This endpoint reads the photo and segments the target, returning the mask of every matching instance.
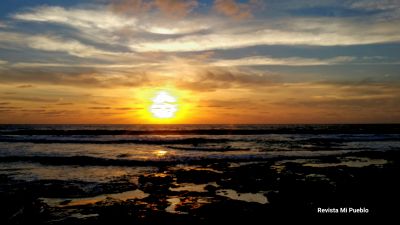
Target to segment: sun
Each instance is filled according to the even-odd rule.
[[[135,123],[164,124],[169,124],[186,123],[192,119],[196,115],[194,110],[197,99],[195,95],[191,92],[186,90],[180,90],[173,86],[165,86],[161,87],[144,87],[139,89],[135,89],[133,93],[134,97],[134,101],[131,101],[128,105],[133,108],[139,109],[132,114],[133,118],[132,119]]]
[[[172,94],[167,91],[160,91],[158,92],[157,92],[155,97],[152,100],[152,104],[149,109],[153,117],[159,119],[169,119],[174,117],[178,110],[178,106],[177,99]]]

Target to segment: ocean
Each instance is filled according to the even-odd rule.
[[[62,224],[70,222],[97,224],[112,218],[112,210],[116,203],[124,205],[123,209],[140,210],[135,214],[126,213],[118,220],[135,219],[145,224],[155,222],[149,218],[155,215],[166,215],[176,218],[184,217],[186,222],[198,221],[199,216],[215,219],[215,215],[203,209],[215,205],[224,209],[226,202],[234,202],[240,208],[249,208],[252,216],[256,218],[272,207],[274,212],[285,209],[281,204],[288,203],[303,208],[303,213],[312,215],[316,213],[315,207],[339,206],[354,207],[369,207],[372,214],[384,211],[378,207],[378,201],[371,192],[369,199],[343,191],[341,187],[353,188],[374,183],[373,176],[382,177],[379,171],[386,171],[385,175],[398,172],[398,158],[400,147],[400,127],[396,124],[383,124],[357,125],[341,125],[0,125],[0,165],[1,191],[3,199],[13,198],[13,210],[4,216],[10,223],[21,223],[29,217],[40,223]],[[341,195],[341,200],[318,196],[325,191],[334,196]],[[15,215],[22,207],[26,211],[25,204],[35,204],[32,210]],[[364,174],[371,174],[370,181],[362,180]],[[310,195],[306,200],[299,195]],[[15,201],[22,192],[24,197]],[[286,190],[286,184],[294,189]],[[347,176],[355,176],[353,181]],[[391,183],[392,179],[382,181]],[[308,191],[316,189],[313,194]]]

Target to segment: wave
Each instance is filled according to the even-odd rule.
[[[301,145],[306,145],[308,144],[321,146],[340,145],[351,142],[386,142],[391,141],[398,142],[400,139],[400,135],[386,134],[382,135],[366,135],[360,136],[356,135],[319,137],[315,135],[299,136],[284,136],[277,137],[269,136],[256,136],[243,138],[239,135],[234,135],[214,137],[213,135],[198,137],[180,137],[166,136],[162,137],[158,136],[132,136],[128,137],[114,136],[110,137],[104,136],[82,136],[78,135],[64,136],[48,135],[50,136],[40,135],[0,135],[0,142],[21,143],[46,144],[139,144],[160,145],[183,144],[192,145],[196,147],[202,144],[219,144],[237,142],[242,142],[255,143],[267,145],[290,145],[294,144]]]
[[[104,158],[89,156],[0,156],[0,163],[17,162],[24,162],[39,163],[45,165],[52,165],[59,166],[66,165],[89,166],[167,166],[179,164],[196,165],[208,165],[212,163],[243,162],[268,162],[272,160],[301,159],[322,159],[327,157],[348,156],[369,157],[376,158],[385,155],[392,155],[397,157],[400,153],[399,148],[382,151],[368,150],[363,151],[361,150],[325,151],[305,151],[283,152],[271,152],[267,154],[257,155],[248,154],[240,155],[213,156],[195,157],[180,157],[148,160]]]
[[[179,150],[192,151],[199,151],[214,152],[218,152],[237,151],[248,151],[251,149],[249,148],[236,148],[229,145],[228,146],[218,147],[191,147],[173,146],[166,146],[167,148]]]
[[[233,140],[226,139],[196,138],[172,139],[161,139],[157,138],[151,139],[124,139],[110,140],[88,139],[64,139],[66,138],[58,139],[41,139],[22,137],[0,137],[0,142],[15,142],[45,144],[68,144],[66,143],[73,144],[194,144],[194,145],[202,143],[225,143]]]
[[[400,134],[400,126],[397,124],[364,124],[360,125],[352,124],[347,124],[343,125],[173,125],[169,126],[165,125],[130,125],[101,126],[91,125],[53,125],[49,126],[41,125],[22,126],[14,125],[0,125],[0,135],[56,135],[60,136],[65,135],[88,135],[92,136],[101,135],[248,135],[271,134]]]
[[[45,165],[67,165],[90,166],[162,166],[173,165],[182,163],[187,164],[207,164],[215,162],[225,162],[226,158],[180,158],[160,160],[145,160],[123,159],[118,159],[102,158],[87,156],[4,156],[0,158],[0,162],[28,162],[39,163]],[[251,161],[255,161],[266,160],[262,157],[257,157],[248,155],[250,156],[244,157],[233,157],[228,160],[234,162]]]

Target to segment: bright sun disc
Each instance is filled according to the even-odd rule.
[[[159,91],[156,95],[152,100],[153,103],[150,108],[150,111],[155,118],[164,119],[173,118],[178,110],[177,106],[177,102],[176,98],[166,91]]]

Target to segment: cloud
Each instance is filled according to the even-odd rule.
[[[235,59],[218,60],[211,64],[215,66],[223,66],[227,67],[238,66],[246,66],[267,65],[271,65],[294,66],[312,66],[327,65],[331,65],[351,62],[355,60],[355,57],[345,56],[340,56],[326,59],[310,58],[291,57],[287,58],[274,58],[262,56],[255,56],[249,57]]]
[[[138,14],[139,13],[147,12],[151,10],[156,9],[162,12],[163,14],[174,17],[179,17],[186,16],[192,9],[198,5],[197,0],[146,0],[148,1],[142,0],[114,0],[111,5],[112,9],[117,12],[127,13],[131,14],[132,13]]]
[[[168,23],[161,21],[153,21],[147,20],[147,22],[144,21],[139,28],[143,31],[148,32],[154,34],[168,35],[172,35],[187,34],[199,32],[206,31],[210,28],[210,23],[211,19],[201,18],[197,19],[185,20],[174,21],[173,23],[168,22]]]
[[[47,110],[45,111],[39,112],[39,114],[42,114],[46,116],[55,117],[63,117],[63,118],[67,116],[76,115],[80,112],[76,110]]]
[[[378,12],[376,16],[377,19],[382,20],[388,20],[399,19],[400,17],[400,1],[396,0],[365,0],[363,1],[356,1],[351,4],[350,7],[354,9],[359,9],[364,10],[368,12]]]
[[[112,109],[124,111],[139,110],[144,109],[142,108],[138,108],[124,107],[117,107],[119,108],[114,108]]]
[[[249,23],[245,26],[238,25],[233,29],[225,27],[212,33],[200,34],[191,34],[180,37],[154,41],[148,41],[144,40],[130,45],[131,50],[141,52],[151,51],[172,52],[205,51],[207,50],[240,48],[263,45],[303,45],[326,46],[340,46],[383,43],[396,42],[400,42],[400,32],[395,22],[372,22],[367,24],[357,21],[338,19],[289,19],[275,24],[267,23],[263,24],[255,23]]]
[[[70,105],[74,105],[74,103],[68,102],[62,102],[60,103],[55,104],[58,105],[63,105],[61,106]]]
[[[103,9],[104,8],[91,9],[87,9],[73,8],[69,9],[57,6],[43,6],[39,7],[33,8],[30,11],[22,13],[17,13],[11,17],[18,20],[30,21],[43,22],[49,22],[62,24],[69,25],[74,27],[87,28],[96,28],[102,30],[115,30],[123,28],[123,27],[136,26],[137,22],[135,18],[127,17],[121,16],[123,15],[118,15]]]
[[[33,102],[37,102],[52,103],[57,102],[61,99],[55,98],[46,98],[38,97],[20,96],[8,96],[7,99],[10,100],[22,101]]]
[[[18,33],[14,32],[10,32],[0,31],[0,48],[3,49],[10,49],[14,50],[16,46],[17,47],[26,46],[27,40],[24,36],[23,34]],[[0,67],[8,62],[5,61],[1,61],[0,63]]]
[[[362,81],[354,82],[319,82],[315,83],[316,86],[321,85],[326,88],[335,89],[339,93],[341,93],[341,98],[345,98],[353,96],[363,96],[364,98],[385,97],[390,97],[394,96],[399,95],[399,91],[400,87],[398,82],[386,83],[379,82],[375,82],[371,80],[360,80]]]
[[[73,56],[84,58],[90,57],[93,58],[100,58],[115,57],[117,54],[121,56],[126,56],[122,53],[119,53],[102,50],[90,45],[83,44],[77,40],[63,38],[63,37],[47,35],[32,35],[23,33],[7,32],[0,32],[0,47],[2,43],[7,43],[8,45],[12,45],[18,48],[24,48],[28,47],[33,49],[51,52],[61,52],[66,53]]]
[[[0,60],[0,69],[4,67],[2,66],[5,66],[8,62],[4,60]]]
[[[245,89],[281,85],[285,82],[301,82],[305,79],[317,80],[322,78],[312,74],[300,74],[293,78],[290,74],[275,72],[270,72],[265,69],[251,66],[266,66],[270,65],[289,66],[319,66],[345,64],[357,65],[365,59],[351,56],[340,56],[329,58],[308,58],[300,57],[274,58],[267,56],[257,56],[232,59],[218,59],[213,56],[199,57],[170,56],[159,60],[156,64],[131,65],[127,64],[103,64],[84,64],[80,65],[68,64],[25,63],[12,64],[9,69],[0,74],[0,82],[20,85],[24,85],[28,82],[33,85],[38,84],[47,84],[79,87],[106,88],[126,87],[174,85],[180,88],[196,91],[209,91],[238,88]]]
[[[400,7],[400,2],[397,0],[364,0],[362,1],[356,1],[350,5],[352,6],[350,7],[357,8],[358,8],[370,10],[386,10],[399,9]]]
[[[25,84],[23,85],[18,85],[17,88],[29,88],[33,87],[33,85]]]
[[[146,0],[112,0],[110,6],[112,10],[116,12],[127,13],[133,13],[138,14],[144,12],[148,12],[153,6],[153,2]]]
[[[76,40],[68,40],[58,37],[38,35],[39,36],[28,37],[28,46],[35,49],[47,51],[65,52],[73,56],[82,57],[95,57],[103,55],[113,55],[113,53],[100,50],[92,46],[85,45]]]
[[[21,84],[28,82],[32,84],[45,84],[69,86],[82,87],[89,88],[87,87],[98,88],[123,87],[135,87],[141,85],[145,85],[151,82],[148,78],[147,73],[138,71],[134,75],[132,71],[129,73],[111,73],[108,71],[99,72],[91,69],[72,71],[56,71],[58,72],[50,71],[45,71],[40,68],[33,70],[34,69],[21,70],[17,71],[13,70],[5,70],[4,72],[0,72],[0,81],[4,84],[8,83],[13,84]]]
[[[388,106],[392,107],[396,105],[396,102],[400,101],[400,96],[380,96],[374,97],[352,96],[354,97],[338,98],[331,97],[319,98],[314,98],[306,100],[293,100],[290,104],[290,101],[285,103],[293,106],[297,105],[305,107],[321,108],[342,108],[355,110],[373,108],[380,108],[384,106]]]
[[[214,10],[226,16],[229,16],[238,19],[242,19],[249,18],[252,16],[251,9],[251,4],[253,4],[257,2],[255,1],[249,1],[251,2],[246,4],[244,3],[239,3],[234,0],[215,0],[214,3],[214,7],[213,5]]]
[[[270,87],[257,91],[267,101],[263,103],[267,109],[278,117],[277,118],[293,122],[300,121],[318,123],[334,123],[343,122],[347,123],[384,122],[392,122],[400,119],[395,112],[400,110],[399,103],[400,99],[398,83],[380,83],[348,82],[335,82],[323,83],[306,81],[301,83],[289,83],[276,87]]]
[[[151,13],[144,15],[133,15],[129,16],[110,11],[105,7],[69,8],[43,6],[15,14],[11,18],[32,22],[55,23],[74,28],[80,31],[76,36],[86,39],[87,42],[78,41],[73,38],[47,35],[38,35],[29,39],[24,39],[25,43],[34,48],[47,51],[64,51],[71,55],[81,57],[94,57],[98,55],[107,55],[116,56],[123,53],[102,50],[85,43],[95,42],[104,46],[111,46],[136,52],[183,52],[241,48],[264,45],[285,45],[342,46],[387,43],[400,41],[400,30],[396,27],[400,21],[395,20],[387,21],[376,21],[372,18],[363,19],[353,18],[297,18],[273,19],[261,22],[257,20],[235,21],[210,15],[199,14],[180,20],[166,19]],[[192,1],[169,1],[151,1],[157,8],[172,12],[176,10],[179,12],[196,4]],[[215,1],[215,7],[235,12],[235,7],[229,5],[243,5],[234,1]],[[242,15],[239,10],[236,14]]]
[[[5,69],[5,67],[8,62],[3,60],[0,60],[0,69],[1,71],[4,67]],[[0,46],[1,48],[1,44]]]
[[[88,64],[82,63],[78,64],[74,63],[45,63],[23,62],[18,62],[20,63],[15,63],[10,65],[11,67],[18,68],[69,68],[73,67],[74,68],[83,68],[104,69],[128,69],[144,67],[152,67],[159,66],[162,64],[160,63],[154,63],[150,62],[148,63],[142,62],[144,63],[126,64],[113,64],[112,62],[105,64]]]
[[[198,107],[213,108],[220,108],[231,109],[235,107],[242,107],[245,105],[249,105],[250,100],[245,98],[236,98],[234,99],[225,100],[217,99],[210,99],[201,103],[201,104],[203,104]],[[255,103],[253,101],[252,103],[253,107]]]
[[[354,97],[350,98],[340,99],[331,98],[317,99],[313,99],[303,100],[305,99],[288,100],[283,103],[281,102],[276,104],[283,105],[287,105],[295,107],[295,106],[299,107],[320,108],[325,109],[344,110],[349,111],[360,110],[364,110],[379,109],[382,107],[389,107],[392,109],[396,106],[396,102],[400,100],[399,96],[395,97],[386,97],[364,98]]]
[[[11,110],[20,109],[21,107],[7,106],[1,106],[0,104],[0,110]]]
[[[189,22],[178,20],[171,24],[171,19],[166,20],[155,16],[141,15],[136,13],[133,15],[127,15],[108,10],[106,7],[67,8],[52,6],[34,7],[28,11],[14,14],[11,18],[24,21],[48,23],[60,24],[77,29],[93,40],[104,41],[115,43],[119,43],[124,40],[124,36],[138,35],[138,32],[151,32],[163,34],[169,34],[184,33],[201,30],[208,26],[202,21],[196,21],[196,19],[189,20]],[[116,7],[121,4],[121,8],[128,10],[137,7],[142,7],[142,5],[148,5],[156,7],[168,14],[179,16],[186,14],[193,7],[197,5],[197,2],[192,0],[156,0],[152,2],[144,2],[136,0],[128,0],[126,1],[118,1],[113,4]]]
[[[71,115],[76,115],[80,112],[79,111],[73,110],[56,110],[38,109],[23,109],[19,110],[14,110],[14,112],[18,114],[29,115],[52,117],[57,117],[61,116],[65,117]]]
[[[155,0],[154,3],[162,12],[175,16],[185,16],[189,12],[195,7],[198,5],[197,1],[195,0]]]
[[[5,28],[9,28],[9,26],[6,22],[2,21],[0,21],[0,29]]]
[[[87,109],[101,110],[107,110],[112,108],[109,107],[90,107]]]
[[[17,13],[11,17],[17,20],[36,22],[60,24],[66,26],[71,27],[80,31],[78,36],[102,43],[121,45],[125,43],[126,39],[132,39],[132,37],[141,38],[149,38],[146,32],[157,34],[176,34],[196,32],[207,29],[208,25],[212,19],[204,18],[191,18],[187,20],[177,20],[172,23],[171,18],[165,19],[152,14],[148,15],[144,15],[137,13],[130,15],[121,14],[105,7],[68,8],[58,7],[43,6],[33,8],[28,11]],[[121,4],[121,8],[128,10],[137,7],[142,7],[139,5],[157,5],[167,11],[175,12],[177,15],[181,14],[180,10],[186,6],[194,5],[194,1],[176,1],[172,0],[164,1],[147,2],[135,0],[127,0],[114,2],[115,7]]]
[[[179,79],[175,82],[177,87],[197,91],[213,91],[219,89],[244,88],[253,88],[258,86],[275,85],[279,82],[279,76],[275,74],[271,74],[264,72],[249,70],[242,70],[231,68],[206,67],[208,68],[200,68],[194,72],[191,76],[187,75],[183,78]]]
[[[120,107],[118,108],[113,108],[116,110],[122,110],[123,111],[127,110],[131,110],[134,108],[126,107]]]
[[[118,14],[108,10],[104,7],[76,8],[66,8],[58,6],[41,6],[32,8],[29,10],[12,15],[12,18],[16,20],[26,21],[40,23],[49,23],[58,24],[75,29],[80,32],[74,32],[75,35],[95,42],[113,44],[121,42],[121,37],[117,33],[125,32],[129,33],[137,28],[138,23],[136,18]]]

